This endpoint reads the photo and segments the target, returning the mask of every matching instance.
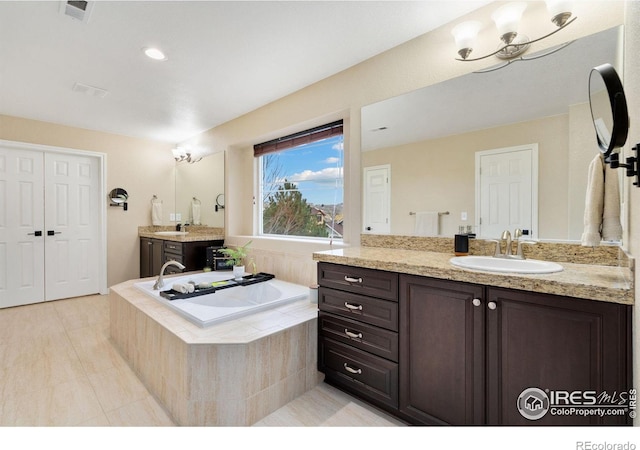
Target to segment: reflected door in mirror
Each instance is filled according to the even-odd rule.
[[[364,169],[363,222],[365,233],[384,234],[390,233],[390,165],[370,167]]]

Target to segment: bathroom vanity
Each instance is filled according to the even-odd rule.
[[[186,266],[185,271],[201,270],[206,264],[206,247],[221,247],[224,242],[224,235],[215,228],[212,232],[203,227],[199,230],[182,235],[157,235],[166,231],[160,227],[141,227],[139,231],[140,243],[140,278],[158,275],[163,264],[168,261],[173,260],[177,261]],[[175,267],[171,266],[166,269],[165,273],[175,273],[180,271]]]
[[[628,268],[565,263],[563,272],[541,275],[504,274],[470,271],[451,266],[447,253],[361,247],[313,253],[318,262],[319,302],[318,342],[318,366],[326,381],[413,424],[492,425],[631,425],[628,408],[625,414],[604,416],[548,413],[536,420],[524,417],[517,407],[521,394],[531,387],[550,394],[562,391],[607,393],[610,402],[626,400],[631,387],[631,308],[633,295]]]

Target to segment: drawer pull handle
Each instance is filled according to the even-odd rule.
[[[353,374],[362,374],[362,370],[358,368],[359,369],[355,369],[351,367],[346,363],[344,363],[344,369]]]
[[[362,282],[362,278],[357,278],[346,276],[345,275],[344,279],[346,282],[353,283],[357,283],[361,284]]]
[[[355,305],[348,302],[344,302],[345,307],[350,310],[354,311],[361,310],[363,309],[362,305]]]
[[[348,337],[353,338],[362,339],[363,335],[363,334],[359,332],[355,333],[345,328],[344,332]]]

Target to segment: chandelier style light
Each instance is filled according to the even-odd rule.
[[[552,21],[558,28],[539,38],[531,40],[525,35],[518,32],[519,23],[527,6],[526,2],[514,2],[506,4],[495,11],[491,17],[495,24],[502,42],[499,48],[492,53],[480,57],[470,58],[478,33],[482,27],[482,23],[477,21],[469,21],[461,23],[452,30],[460,58],[455,58],[460,61],[476,61],[493,56],[507,60],[513,59],[527,51],[531,43],[540,41],[556,33],[577,19],[577,17],[572,18],[571,1],[561,0],[546,0],[545,2]]]
[[[203,155],[199,155],[194,151],[193,153],[190,149],[183,147],[179,146],[172,149],[173,156],[176,162],[180,162],[185,161],[189,163],[195,163],[199,161],[203,158]]]

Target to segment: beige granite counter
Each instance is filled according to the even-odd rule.
[[[550,274],[516,274],[475,271],[455,267],[449,263],[452,254],[446,253],[372,247],[355,247],[313,253],[313,260],[334,263],[430,277],[534,292],[554,294],[630,305],[634,303],[634,294],[631,270],[627,267],[604,266],[588,264],[562,263],[564,271]]]
[[[157,235],[156,232],[163,231],[175,231],[175,227],[165,226],[140,226],[138,229],[138,236],[148,238],[165,240],[177,242],[196,242],[216,240],[224,240],[225,238],[223,228],[219,228],[200,226],[188,226],[187,229],[188,234],[177,236]]]

